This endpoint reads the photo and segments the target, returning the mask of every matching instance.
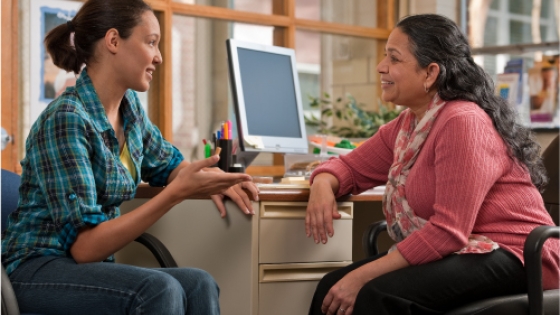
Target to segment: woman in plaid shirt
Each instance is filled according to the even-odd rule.
[[[8,272],[22,312],[48,314],[219,314],[218,287],[212,277],[204,271],[189,268],[151,269],[113,263],[113,254],[138,237],[175,205],[191,195],[210,194],[224,217],[223,195],[228,196],[247,214],[253,213],[250,199],[256,200],[258,191],[248,175],[228,173],[210,167],[218,161],[218,156],[191,163],[186,162],[178,150],[165,140],[145,114],[135,91],[145,91],[149,88],[153,72],[162,59],[158,46],[160,39],[160,27],[152,9],[141,0],[88,0],[72,20],[53,29],[44,41],[57,67],[80,74],[75,87],[71,87],[49,105],[33,126],[26,144],[26,156],[21,164],[23,169],[18,209],[10,216],[7,228],[2,238],[2,262]],[[120,216],[119,207],[123,201],[132,199],[141,180],[153,186],[167,186],[162,192],[130,213]]]

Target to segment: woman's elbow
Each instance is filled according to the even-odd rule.
[[[88,241],[92,228],[90,227],[85,227],[80,230],[74,242],[69,249],[69,253],[74,260],[79,264],[82,263],[86,263],[102,261],[105,258],[100,258],[100,254],[95,248],[92,243]]]
[[[94,254],[90,251],[81,249],[79,246],[74,246],[77,244],[75,244],[70,248],[70,252],[69,250],[71,256],[78,264],[94,262],[99,261],[91,254]]]

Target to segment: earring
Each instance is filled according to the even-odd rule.
[[[429,88],[428,88],[426,83],[424,84],[425,92],[428,93],[429,92]]]

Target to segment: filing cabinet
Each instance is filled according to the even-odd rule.
[[[352,260],[352,228],[353,204],[349,202],[339,203],[338,208],[342,218],[333,222],[335,234],[326,244],[315,244],[312,237],[308,239],[304,232],[307,202],[279,202],[268,201],[260,203],[258,239],[259,255],[258,314],[272,315],[277,314],[307,314],[316,284],[326,273],[349,264]]]

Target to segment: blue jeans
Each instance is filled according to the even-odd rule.
[[[105,262],[78,264],[72,259],[62,257],[46,256],[32,259],[23,263],[9,275],[19,304],[20,311],[24,313],[57,314],[81,314],[85,315],[114,314],[127,314],[206,315],[219,314],[219,289],[213,278],[204,270],[189,268],[171,268],[151,269],[122,264]]]

